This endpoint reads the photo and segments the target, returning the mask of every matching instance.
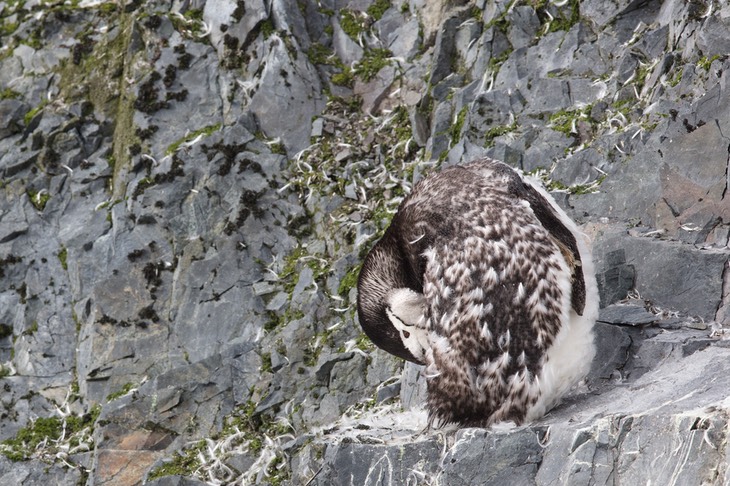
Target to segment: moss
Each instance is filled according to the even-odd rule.
[[[581,195],[595,193],[597,189],[604,181],[607,176],[606,174],[601,174],[595,181],[591,183],[572,186],[568,187],[568,192],[573,195]]]
[[[203,20],[203,9],[189,9],[182,16],[169,14],[168,17],[173,25],[174,28],[184,36],[191,38],[196,38],[202,34],[205,27]]]
[[[111,5],[103,8],[114,11],[116,28],[111,31],[116,35],[100,36],[89,54],[79,57],[79,64],[75,65],[70,59],[62,62],[57,70],[60,77],[60,97],[67,103],[82,101],[89,101],[96,111],[102,113],[106,119],[114,120],[111,157],[114,161],[114,170],[110,184],[110,188],[116,197],[123,197],[126,187],[126,179],[119,174],[127,170],[131,159],[127,149],[138,141],[134,131],[134,91],[125,80],[134,78],[131,71],[133,63],[130,57],[134,52],[129,49],[133,32],[134,14],[121,9],[114,9]]]
[[[260,25],[260,31],[264,39],[268,39],[275,31],[275,27],[273,22],[271,18],[264,20]]]
[[[338,288],[338,294],[343,297],[347,297],[351,289],[357,285],[358,278],[360,271],[361,265],[359,264],[350,269],[340,281]]]
[[[641,90],[645,83],[647,78],[651,71],[651,64],[645,64],[647,65],[642,65],[637,69],[636,78],[635,84],[636,84],[638,90]]]
[[[193,446],[176,453],[172,460],[163,464],[150,472],[147,477],[147,481],[151,482],[156,479],[166,476],[174,475],[185,476],[193,476],[195,472],[199,469],[202,464],[199,458],[201,451],[205,450],[206,446],[206,442],[203,438]]]
[[[2,449],[2,451],[11,461],[19,461],[28,459],[31,454],[39,444],[45,440],[57,440],[61,435],[63,424],[60,418],[56,417],[45,418],[41,417],[32,422],[27,426],[19,430],[15,437],[2,442],[3,445],[9,446],[11,450]]]
[[[42,27],[39,26],[33,30],[29,33],[28,37],[20,40],[20,42],[29,46],[36,50],[40,50],[43,46]]]
[[[26,191],[30,201],[37,210],[43,211],[47,203],[51,197],[49,193],[44,190],[40,191],[36,191],[29,189]]]
[[[366,30],[365,24],[361,17],[351,10],[347,9],[342,9],[340,12],[340,25],[343,31],[347,35],[353,40],[357,41],[360,34]]]
[[[331,78],[332,83],[339,86],[352,87],[354,83],[354,73],[349,67],[345,66],[342,70],[342,72],[334,74]]]
[[[667,83],[672,87],[676,86],[681,82],[683,74],[683,69],[679,68],[672,79]]]
[[[203,19],[203,9],[195,8],[193,8],[188,10],[184,13],[184,17],[187,19],[192,20],[202,21]]]
[[[135,386],[133,383],[129,382],[123,385],[121,389],[115,392],[109,394],[106,398],[107,402],[110,402],[125,395],[131,391]]]
[[[484,145],[486,149],[494,146],[495,140],[498,137],[511,132],[517,129],[517,124],[518,123],[514,122],[510,125],[499,125],[491,128],[485,132],[485,141]]]
[[[583,184],[577,184],[569,186],[561,181],[551,179],[549,175],[549,171],[543,167],[538,167],[538,168],[528,173],[528,174],[541,180],[543,184],[548,191],[558,191],[567,193],[573,195],[582,195],[595,193],[606,178],[605,174],[601,175],[594,181]]]
[[[1,22],[0,27],[0,37],[5,37],[9,36],[15,32],[19,26],[19,22],[6,22],[5,19],[0,19]]]
[[[461,134],[462,129],[468,112],[468,107],[464,105],[457,115],[455,120],[450,129],[451,138],[452,144],[456,144],[460,140]]]
[[[149,481],[170,475],[175,475],[191,477],[200,477],[200,468],[204,465],[201,459],[207,457],[202,453],[208,446],[208,440],[216,441],[220,444],[225,442],[228,448],[243,446],[251,454],[258,454],[271,439],[291,432],[291,427],[265,415],[256,412],[257,403],[250,398],[234,410],[225,420],[221,432],[207,440],[203,439],[175,454],[172,459],[150,472],[147,479]],[[284,457],[275,451],[276,455],[266,472],[267,481],[271,484],[279,484],[288,478],[290,473],[287,468],[282,468]],[[225,462],[227,458],[223,451],[221,459]]]
[[[202,136],[206,137],[217,131],[221,129],[221,123],[216,124],[207,126],[197,130],[188,134],[176,141],[171,144],[165,151],[166,155],[171,155],[177,151],[182,144],[189,142],[202,135]]]
[[[28,111],[24,116],[24,123],[27,127],[30,123],[37,114],[43,110],[43,109],[48,103],[47,101],[43,101],[42,103]]]
[[[76,370],[74,370],[74,380],[71,385],[70,390],[71,394],[71,398],[78,398],[80,395],[80,388],[78,380],[78,377],[76,373]]]
[[[375,346],[371,340],[367,336],[365,333],[360,333],[355,342],[355,346],[359,349],[367,352],[375,349]]]
[[[72,318],[75,324],[75,329],[78,334],[81,331],[82,323],[75,310],[72,309]],[[72,384],[78,387],[78,383],[75,382]],[[76,393],[78,394],[78,390]]]
[[[308,58],[312,64],[318,65],[336,65],[338,60],[334,52],[334,51],[317,42],[313,42],[307,53],[308,54]]]
[[[31,336],[35,334],[38,330],[38,322],[34,320],[29,327],[25,330],[24,330],[22,334],[25,335]]]
[[[558,15],[555,15],[549,22],[549,26],[546,33],[550,33],[560,31],[569,31],[574,25],[580,21],[580,0],[569,0],[569,4],[567,8],[564,6],[558,10]],[[548,17],[544,8],[538,8],[538,17],[542,19]],[[550,4],[546,0],[543,4]]]
[[[642,129],[648,132],[652,132],[658,125],[658,122],[653,122],[651,123],[647,121],[643,123],[642,122],[641,127]]]
[[[93,427],[101,412],[101,406],[93,406],[86,414],[79,416],[70,415],[64,418],[56,417],[38,418],[19,430],[14,437],[0,442],[0,452],[13,461],[20,461],[27,460],[39,453],[42,449],[48,449],[52,456],[57,450],[61,452],[64,441],[70,448],[78,445],[82,431],[88,427]],[[88,437],[92,435],[89,431]]]
[[[284,465],[284,457],[280,456],[276,456],[272,461],[269,466],[267,472],[267,478],[272,486],[279,486],[289,479],[290,473],[288,468],[283,468],[279,466]]]
[[[0,100],[9,99],[16,99],[20,97],[20,93],[19,93],[15,91],[10,88],[6,88],[0,91]]]
[[[719,54],[718,55],[714,55],[711,57],[704,56],[699,59],[697,63],[697,66],[702,69],[708,72],[710,68],[712,63],[716,60],[720,59],[721,57]]]
[[[274,331],[275,329],[285,327],[290,321],[301,319],[306,315],[300,310],[294,310],[289,307],[282,315],[273,311],[269,311],[269,320],[264,325],[264,329],[268,332]]]
[[[67,271],[68,269],[67,261],[68,251],[64,246],[59,252],[58,255],[57,255],[63,269]]]
[[[388,49],[380,48],[374,49],[366,50],[362,58],[355,66],[354,73],[366,82],[374,78],[381,69],[391,63],[392,54]]]
[[[592,105],[588,105],[580,109],[574,110],[562,110],[551,115],[549,118],[550,127],[554,130],[569,136],[573,133],[574,126],[578,119],[583,119],[593,123],[593,121],[590,117],[590,113],[592,109]]]
[[[283,143],[277,142],[269,144],[269,148],[271,152],[271,153],[281,155],[286,155],[286,149]]]
[[[628,121],[630,121],[632,117],[632,111],[635,105],[636,100],[632,98],[628,98],[615,101],[617,102],[612,103],[611,108],[622,115]],[[620,125],[618,128],[619,132],[625,129],[625,125]]]
[[[383,16],[386,11],[391,7],[391,0],[375,0],[375,2],[367,8],[366,13],[372,17],[374,21],[380,20]]]
[[[116,13],[117,11],[117,6],[116,2],[105,2],[99,6],[99,10],[102,14],[106,15],[110,15]]]
[[[509,23],[507,20],[507,15],[512,9],[517,0],[511,0],[510,4],[505,6],[503,12],[499,15],[495,17],[487,23],[485,27],[488,28],[494,27],[498,29],[506,34],[509,27]]]
[[[284,260],[284,265],[281,272],[280,277],[284,282],[284,288],[287,293],[291,293],[298,282],[298,278],[301,265],[306,265],[313,271],[313,278],[315,281],[326,275],[330,270],[329,263],[324,259],[316,255],[309,254],[304,246],[299,245],[286,256]]]
[[[507,60],[512,52],[512,49],[506,49],[503,53],[498,56],[490,58],[488,65],[490,70],[497,72],[502,63]]]
[[[272,368],[271,353],[266,352],[261,354],[262,365],[261,366],[261,371],[270,373],[273,371]]]

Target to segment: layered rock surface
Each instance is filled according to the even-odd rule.
[[[569,2],[345,0],[293,2],[220,0],[184,2],[0,3],[0,360],[3,385],[0,391],[0,484],[186,484],[213,483],[336,484],[536,484],[723,484],[727,483],[727,330],[730,326],[730,170],[730,105],[726,100],[730,8],[711,2]],[[356,324],[354,285],[360,259],[383,231],[401,199],[424,172],[489,154],[543,179],[558,201],[592,236],[603,309],[597,328],[598,356],[586,384],[540,422],[517,430],[425,430],[420,371],[372,347]]]

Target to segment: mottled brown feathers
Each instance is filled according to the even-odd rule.
[[[430,420],[482,426],[507,419],[521,424],[539,401],[546,388],[538,382],[554,342],[573,315],[581,316],[586,304],[586,287],[581,254],[572,223],[552,205],[548,198],[506,165],[488,158],[460,166],[451,167],[421,181],[402,203],[387,232],[366,257],[358,284],[358,308],[361,325],[376,345],[397,356],[426,365]],[[404,324],[390,297],[395,289],[406,289],[423,295],[423,315]],[[419,332],[417,341],[410,335]]]

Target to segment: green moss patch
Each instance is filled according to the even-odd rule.
[[[0,452],[13,461],[22,461],[34,458],[39,458],[52,461],[67,447],[68,452],[72,453],[76,447],[82,446],[84,450],[91,449],[93,445],[91,437],[93,432],[93,427],[101,411],[101,407],[97,405],[87,413],[81,416],[54,417],[38,418],[30,422],[13,437],[0,442]]]
[[[193,140],[200,136],[206,137],[219,130],[223,126],[219,123],[207,126],[194,131],[188,134],[176,141],[171,144],[165,151],[166,155],[171,155],[177,151],[180,147],[180,146]]]

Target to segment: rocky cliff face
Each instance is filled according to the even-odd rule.
[[[250,484],[508,484],[727,484],[729,352],[726,329],[730,327],[730,194],[730,104],[724,91],[730,65],[730,8],[708,1],[449,1],[401,0],[113,2],[35,2],[0,2],[0,376],[0,484]],[[487,154],[543,178],[558,200],[593,237],[603,309],[597,326],[598,356],[585,385],[539,423],[515,430],[425,430],[420,372],[372,347],[356,323],[354,285],[361,258],[382,232],[401,199],[422,173]]]

